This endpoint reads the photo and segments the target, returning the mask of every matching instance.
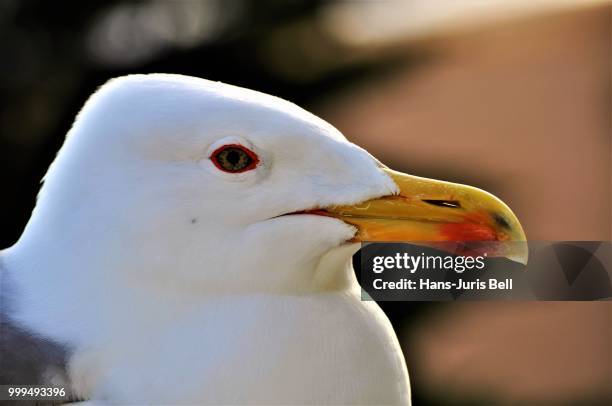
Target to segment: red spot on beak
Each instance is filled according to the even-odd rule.
[[[451,241],[498,241],[497,234],[493,228],[487,224],[488,216],[483,213],[473,213],[465,216],[465,223],[448,223],[440,226],[440,232],[446,240]]]
[[[448,223],[440,225],[440,232],[444,239],[450,241],[497,241],[498,237],[494,229],[488,224],[489,218],[486,213],[478,212],[465,215],[465,222],[459,223]]]
[[[468,223],[448,223],[440,226],[440,231],[445,240],[452,241],[496,241],[497,237],[496,233],[489,226],[480,224]]]

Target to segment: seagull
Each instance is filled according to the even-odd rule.
[[[375,302],[363,300],[350,260],[362,241],[525,241],[525,235],[513,211],[493,195],[472,187],[407,175],[389,169],[325,121],[282,98],[218,82],[172,74],[128,75],[110,80],[89,98],[73,123],[58,154],[46,173],[32,214],[18,242],[0,253],[1,308],[0,385],[52,385],[65,387],[71,399],[120,404],[410,404],[410,383],[401,347],[389,320]],[[526,262],[526,252],[510,248],[495,255]]]

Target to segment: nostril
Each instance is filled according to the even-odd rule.
[[[491,215],[497,225],[504,229],[509,230],[511,229],[510,225],[506,218],[501,215],[496,213],[492,213]]]
[[[422,201],[424,202],[435,206],[453,208],[461,208],[459,201],[453,200],[447,200],[427,199],[423,199]]]

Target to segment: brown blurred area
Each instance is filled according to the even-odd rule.
[[[59,8],[54,2],[0,1],[0,177],[5,195],[0,212],[0,239],[5,247],[14,242],[28,219],[42,175],[53,158],[76,113],[91,92],[111,77],[132,73],[167,72],[187,74],[236,84],[284,97],[320,115],[389,166],[408,173],[474,185],[496,194],[515,211],[530,240],[612,240],[611,5],[606,0],[420,0],[367,2],[353,1],[302,1],[192,0],[179,2],[147,1],[90,1]],[[607,302],[562,302],[380,303],[398,333],[408,364],[416,404],[612,404],[612,306]]]
[[[612,358],[611,351],[612,335],[610,330],[612,311],[609,303],[574,302],[534,302],[512,303],[486,302],[480,303],[455,303],[440,310],[437,317],[432,317],[414,330],[404,332],[403,341],[416,354],[415,361],[411,366],[413,385],[423,385],[429,393],[438,393],[439,387],[444,387],[443,401],[475,401],[508,404],[610,404],[612,383],[611,372]]]
[[[427,50],[428,63],[418,69],[398,69],[384,78],[364,84],[317,106],[317,111],[355,141],[393,167],[415,174],[475,185],[490,191],[508,203],[518,215],[530,240],[611,240],[611,218],[610,47],[610,7],[594,7],[513,20],[452,35],[422,39],[415,45]],[[612,401],[612,308],[610,303],[532,302],[522,303],[478,302],[441,304],[434,315],[414,328],[406,329],[401,336],[406,351],[415,355],[410,368],[413,384],[427,390],[439,402],[547,404],[598,404]]]

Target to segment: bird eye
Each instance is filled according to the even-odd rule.
[[[237,173],[244,172],[255,168],[259,161],[257,155],[252,151],[242,145],[234,144],[229,145],[225,145],[217,149],[211,154],[210,158],[216,167],[224,172]]]

